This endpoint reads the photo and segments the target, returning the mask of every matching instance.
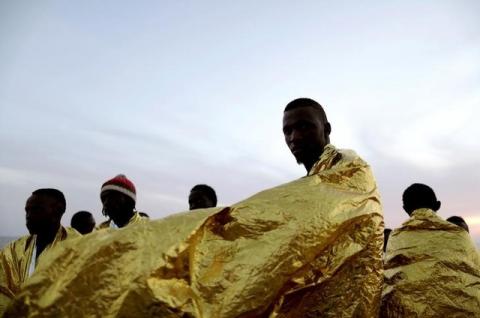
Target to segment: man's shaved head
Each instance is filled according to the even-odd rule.
[[[440,207],[441,203],[437,199],[435,194],[432,188],[424,184],[418,183],[414,183],[407,188],[404,192],[402,197],[404,210],[410,215],[414,211],[421,208],[426,208],[430,209],[434,211],[438,211]]]
[[[319,103],[312,99],[308,98],[297,98],[287,104],[284,110],[284,112],[304,107],[310,107],[316,110],[322,121],[324,123],[328,122],[326,114],[323,108]]]
[[[189,201],[189,206],[190,210],[205,208],[216,207],[217,203],[217,197],[215,191],[211,186],[204,184],[197,184],[191,189],[190,194],[188,199]]]

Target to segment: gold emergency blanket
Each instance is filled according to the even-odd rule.
[[[430,209],[419,209],[414,212],[409,220],[398,229],[392,232],[387,245],[387,250],[385,270],[385,283],[382,302],[381,317],[480,317],[480,263],[476,249],[468,233],[460,227],[443,220]]]
[[[22,285],[28,277],[30,264],[32,260],[34,249],[36,245],[36,235],[28,235],[11,242],[0,251],[0,317],[4,312],[8,304],[15,296],[19,292]],[[78,232],[69,228],[60,227],[53,241],[40,255],[37,260],[37,265],[42,260],[47,251],[65,239],[80,236]]]
[[[127,226],[144,222],[148,222],[148,219],[141,216],[139,216],[141,215],[137,212],[136,211],[129,221],[125,226]],[[101,223],[97,228],[98,229],[102,229],[111,228],[111,223],[114,221],[110,219],[106,221]]]
[[[50,264],[45,264],[32,276],[19,296],[9,308],[7,317],[292,317],[377,317],[379,308],[382,285],[383,218],[376,184],[368,165],[351,151],[339,151],[329,145],[309,176],[259,193],[230,207],[199,210],[174,215],[161,220],[138,224],[114,231],[98,231],[68,244],[50,254]]]

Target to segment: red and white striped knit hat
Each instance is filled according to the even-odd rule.
[[[106,191],[110,190],[115,191],[117,191],[128,196],[134,200],[135,203],[136,201],[136,190],[134,185],[125,175],[121,174],[120,174],[113,178],[114,179],[109,180],[102,185],[101,190],[101,195]]]

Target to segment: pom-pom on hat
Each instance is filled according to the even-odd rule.
[[[136,190],[134,185],[125,175],[121,174],[120,174],[113,178],[114,179],[109,180],[102,185],[101,190],[100,197],[106,191],[110,190],[113,191],[117,191],[128,196],[133,199],[134,202],[136,202]]]

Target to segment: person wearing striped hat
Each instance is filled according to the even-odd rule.
[[[108,228],[121,228],[131,224],[142,222],[148,219],[142,218],[135,209],[136,199],[136,190],[134,185],[124,174],[120,174],[112,179],[105,182],[102,186],[100,195],[103,206],[102,213],[109,219],[99,225],[99,229]]]

